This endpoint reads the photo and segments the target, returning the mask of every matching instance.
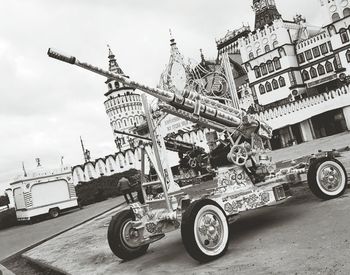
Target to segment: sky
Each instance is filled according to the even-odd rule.
[[[116,0],[0,0],[0,187],[0,191],[17,175],[22,173],[22,161],[28,171],[36,167],[35,158],[40,158],[43,166],[52,168],[59,167],[62,155],[65,164],[74,166],[83,162],[79,136],[82,136],[86,148],[90,150],[93,159],[116,152],[112,132],[103,104],[107,88],[102,77],[47,57],[47,49],[51,47],[76,56],[80,60],[108,69],[108,43],[111,47],[120,66],[127,75],[136,80],[155,87],[169,59],[169,29],[171,29],[181,52],[186,58],[199,60],[201,48],[208,59],[215,58],[217,54],[215,40],[224,36],[227,31],[241,27],[242,23],[254,26],[254,14],[251,8],[251,0]],[[295,14],[303,14],[311,25],[322,25],[321,7],[318,0],[275,0],[278,8],[284,19],[292,19]]]

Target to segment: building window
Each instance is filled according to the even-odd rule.
[[[265,47],[265,53],[269,52],[270,51],[270,47],[271,46],[267,45]]]
[[[333,70],[333,66],[331,62],[327,61],[325,65],[326,71],[328,73],[332,72]]]
[[[325,43],[320,45],[321,53],[325,55],[326,53],[327,55],[328,51],[327,44]]]
[[[297,55],[298,61],[300,64],[304,63],[305,62],[305,58],[304,53],[301,53]]]
[[[310,72],[311,79],[312,78],[316,78],[317,76],[317,72],[315,68],[313,67],[311,67]]]
[[[347,50],[346,55],[347,62],[350,63],[350,50]]]
[[[268,82],[267,81],[265,85],[266,89],[266,92],[271,92],[272,91],[272,87],[270,83]]]
[[[261,50],[259,49],[257,49],[256,53],[258,57],[261,53]]]
[[[279,86],[282,87],[286,86],[286,83],[284,77],[281,76],[279,79]]]
[[[276,41],[273,42],[273,47],[274,49],[278,47],[278,42]]]
[[[343,16],[346,17],[350,16],[350,9],[349,8],[345,8],[343,11]]]
[[[334,22],[340,20],[340,17],[338,13],[334,13],[332,16],[332,21]]]
[[[274,58],[273,60],[275,69],[277,70],[281,69],[281,64],[279,59],[278,58]]]
[[[320,56],[320,52],[319,47],[315,47],[312,49],[313,55],[315,58],[316,58]]]
[[[266,93],[264,85],[261,84],[259,87],[260,94],[265,94]]]
[[[274,67],[272,61],[268,60],[270,61],[267,61],[266,65],[267,64],[268,71],[271,73],[274,71]]]
[[[339,32],[341,39],[341,40],[343,44],[349,42],[349,37],[346,29],[342,28]]]
[[[325,74],[325,69],[323,65],[321,64],[319,64],[317,68],[318,74],[320,76]]]
[[[260,69],[257,65],[254,69],[256,78],[257,78],[261,77],[261,74]]]
[[[307,50],[305,53],[306,58],[307,60],[311,60],[313,58],[311,50]]]
[[[266,75],[268,72],[267,71],[267,67],[265,63],[264,63],[260,65],[261,69],[262,75]]]
[[[254,59],[254,55],[253,52],[250,52],[249,55],[249,60],[250,60]]]
[[[110,82],[108,85],[109,90],[112,90],[112,84]]]
[[[274,79],[272,81],[272,86],[274,90],[278,89],[279,88],[278,81]]]
[[[309,71],[303,70],[302,73],[302,77],[304,81],[306,81],[310,80],[310,76],[308,72]]]

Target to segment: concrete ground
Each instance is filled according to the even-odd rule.
[[[23,224],[0,231],[0,261],[30,246],[48,238],[62,231],[66,230],[87,220],[99,214],[116,206],[124,201],[124,197],[117,197],[119,198],[114,198],[91,205],[87,206],[80,210],[76,210],[62,215],[55,219],[48,219],[32,224]]]

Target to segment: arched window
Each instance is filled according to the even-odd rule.
[[[137,124],[139,124],[139,120],[137,116],[135,119]]]
[[[278,81],[274,79],[272,81],[272,86],[274,90],[278,89],[279,88]]]
[[[266,45],[264,49],[265,49],[265,53],[269,52],[270,50],[270,46],[268,45]]]
[[[346,29],[345,28],[341,28],[343,29],[340,29],[339,34],[341,38],[342,43],[346,43],[349,42],[349,37]]]
[[[323,65],[321,64],[319,64],[317,68],[318,74],[320,76],[325,74],[325,69]]]
[[[309,71],[303,70],[302,73],[302,77],[304,81],[310,80],[310,76],[308,72]]]
[[[343,16],[346,17],[350,16],[350,8],[345,8],[343,11]]]
[[[115,84],[115,88],[118,89],[119,87],[119,82],[116,81]]]
[[[332,25],[331,24],[328,28],[328,30],[331,36],[332,36],[336,34],[336,30],[334,26]]]
[[[127,126],[127,122],[125,118],[124,122],[124,126]]]
[[[331,62],[327,61],[325,65],[326,71],[328,73],[332,72],[333,70],[333,66]],[[350,53],[349,49],[348,52]]]
[[[265,90],[264,84],[263,86],[262,83],[259,87],[260,94],[265,94],[266,91]]]
[[[281,69],[281,64],[279,58],[278,59],[277,57],[273,59],[275,69],[277,70]]]
[[[110,82],[108,85],[109,90],[113,89],[112,88],[112,84]]]
[[[255,74],[256,78],[262,77],[261,76],[261,74],[260,69],[257,65],[256,67],[254,67]]]
[[[279,79],[279,83],[280,87],[282,87],[286,86],[286,83],[284,77],[281,76]]]
[[[262,74],[262,75],[266,75],[268,72],[267,71],[267,67],[265,63],[262,63],[260,66]]]
[[[276,41],[273,42],[273,47],[274,49],[278,47],[278,42]]]
[[[334,13],[332,16],[332,21],[334,22],[340,20],[340,17],[338,13]]]
[[[274,71],[274,67],[272,62],[270,59],[269,62],[268,60],[266,64],[267,64],[268,71],[271,73]]]
[[[278,50],[280,54],[282,57],[285,56],[286,56],[286,52],[284,48],[281,48]]]
[[[249,55],[249,60],[250,60],[254,59],[254,55],[253,52],[250,52]]]
[[[120,130],[121,126],[121,122],[120,121],[116,122],[118,123],[118,127]]]
[[[350,62],[350,50],[347,50],[346,54],[346,58],[349,64]]]
[[[259,49],[257,49],[256,53],[258,57],[261,53],[261,50]]]
[[[311,79],[312,78],[316,78],[317,76],[317,72],[315,68],[313,67],[311,67],[310,72]]]
[[[266,88],[266,92],[268,92],[272,91],[272,87],[270,83],[268,82],[266,82],[265,87]]]

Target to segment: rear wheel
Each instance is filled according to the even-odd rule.
[[[213,202],[209,200],[200,200],[191,204],[184,214],[182,220],[181,232],[183,243],[187,251],[192,257],[200,262],[207,262],[220,257],[226,252],[228,246],[229,230],[226,217],[223,211]]]
[[[142,255],[148,250],[149,244],[143,245],[140,246],[140,239],[141,237],[138,231],[132,227],[133,213],[131,210],[125,210],[116,214],[112,219],[109,225],[108,232],[107,236],[109,245],[113,253],[118,257],[124,260],[129,260],[133,259]]]
[[[51,218],[55,218],[59,216],[59,212],[60,212],[59,208],[54,208],[49,210],[49,214]]]
[[[336,198],[344,194],[347,186],[347,174],[345,169],[343,165],[339,161],[334,159],[330,160],[326,159],[321,160],[317,161],[310,166],[308,173],[308,183],[311,191],[318,197],[325,200]]]

